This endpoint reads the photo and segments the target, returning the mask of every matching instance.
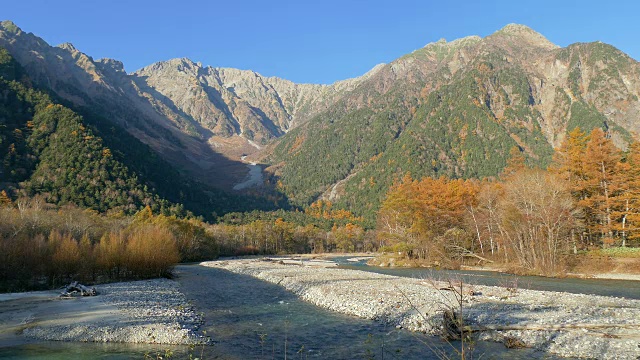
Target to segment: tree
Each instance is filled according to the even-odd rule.
[[[605,246],[613,243],[614,231],[615,227],[613,221],[614,199],[623,187],[622,178],[617,174],[620,168],[621,154],[610,139],[606,137],[602,129],[596,128],[591,133],[585,150],[584,163],[584,176],[583,187],[587,195],[581,199],[578,204],[593,215],[593,221],[587,224],[591,230],[599,234]]]
[[[9,206],[13,205],[11,200],[7,194],[5,190],[1,190],[3,191],[0,191],[0,207]]]
[[[473,180],[452,180],[442,177],[438,179],[425,178],[420,181],[413,180],[407,175],[402,182],[391,188],[380,210],[378,222],[381,236],[385,237],[393,243],[406,243],[409,255],[424,259],[444,255],[443,245],[437,242],[447,230],[454,228],[463,228],[469,214],[468,209],[475,204],[478,186]]]
[[[625,247],[628,240],[636,240],[640,238],[640,143],[636,141],[630,144],[623,163],[619,163],[619,168],[616,175],[617,177],[616,181],[620,186],[618,194],[614,199],[614,210],[612,214],[613,218],[617,220],[615,224],[615,229],[620,233],[621,241],[621,246]]]
[[[126,240],[124,234],[121,232],[111,232],[103,234],[97,247],[97,262],[100,268],[111,277],[116,279],[123,275],[124,265],[125,267]]]
[[[180,260],[175,238],[169,230],[157,226],[149,225],[141,225],[132,230],[129,236],[126,247],[126,253],[127,269],[142,277],[154,277],[167,276],[171,268]]]
[[[52,259],[53,268],[56,270],[57,274],[64,276],[68,281],[79,272],[81,263],[81,253],[77,241],[68,234],[61,235],[54,231],[50,234],[49,239],[51,245],[54,249]]]
[[[523,268],[549,274],[553,274],[560,270],[559,257],[568,250],[571,240],[571,232],[574,227],[574,220],[575,204],[568,189],[568,185],[557,175],[538,169],[523,169],[504,184],[504,194],[499,203],[499,220],[500,235],[503,241]]]
[[[513,146],[510,150],[509,154],[509,158],[507,162],[507,165],[503,171],[500,176],[501,178],[506,179],[527,167],[526,162],[525,164],[526,159],[523,153],[518,146]]]
[[[577,126],[567,136],[560,147],[554,154],[552,163],[549,170],[559,175],[570,184],[572,192],[577,199],[583,198],[580,193],[581,186],[580,182],[584,179],[584,159],[587,143],[589,139],[585,132],[581,131]]]

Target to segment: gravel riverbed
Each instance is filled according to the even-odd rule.
[[[202,322],[201,318],[179,290],[179,283],[166,279],[148,280],[97,285],[98,296],[63,299],[58,297],[59,292],[46,292],[28,293],[0,296],[0,306],[3,310],[10,309],[9,319],[3,319],[7,326],[13,326],[16,333],[21,333],[27,337],[41,340],[165,344],[185,345],[206,343],[210,340],[197,333]]]
[[[515,283],[500,287],[462,284],[462,305],[465,324],[479,331],[475,332],[478,339],[513,343],[512,339],[518,339],[527,346],[565,357],[608,359],[640,359],[640,301],[612,297],[519,289]],[[327,309],[364,318],[386,322],[395,326],[431,334],[440,334],[444,309],[459,308],[456,296],[461,291],[448,289],[457,282],[453,279],[412,279],[360,271],[317,266],[310,262],[286,262],[245,259],[205,262],[201,265],[225,269],[235,273],[249,275],[282,286],[306,301]]]

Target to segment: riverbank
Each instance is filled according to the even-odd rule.
[[[47,291],[5,294],[0,294],[0,343],[4,345],[14,345],[27,342],[31,339],[62,341],[168,344],[183,345],[207,343],[208,339],[198,334],[197,330],[203,321],[179,290],[179,283],[166,279],[148,280],[97,285],[98,295],[89,297],[59,298],[60,291]]]
[[[564,274],[568,277],[586,279],[604,279],[617,280],[636,281],[640,281],[640,274],[634,273],[624,273],[607,272],[603,273],[570,273]],[[506,269],[494,267],[470,266],[461,266],[460,270],[477,271],[484,271],[506,273],[510,273]]]
[[[561,356],[612,359],[636,359],[640,354],[640,301],[609,297],[539,291],[500,287],[463,285],[463,307],[465,322],[477,330],[479,340],[505,341],[515,337],[528,346]],[[311,266],[304,263],[281,264],[277,261],[265,261],[253,259],[206,262],[202,265],[228,270],[235,273],[248,275],[280,285],[307,301],[321,307],[343,313],[384,322],[411,330],[434,334],[439,333],[443,310],[457,306],[454,291],[448,290],[450,283],[428,279],[410,279],[360,271]]]
[[[600,249],[599,251],[594,251],[588,255],[581,255],[580,259],[572,268],[554,275],[542,274],[508,266],[503,263],[491,263],[485,262],[481,265],[460,265],[459,270],[482,271],[497,272],[517,275],[550,277],[559,278],[565,277],[621,280],[640,281],[640,256],[633,255],[633,257],[611,256],[606,253],[602,254]],[[367,265],[384,268],[418,268],[441,267],[438,263],[423,262],[415,259],[408,259],[401,256],[385,254],[377,254],[367,262]],[[610,251],[614,254],[635,249],[626,247],[625,250]],[[613,248],[609,250],[617,250]]]

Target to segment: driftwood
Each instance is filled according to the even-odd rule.
[[[451,251],[456,252],[459,257],[462,258],[466,257],[475,258],[481,261],[487,262],[489,263],[493,263],[494,261],[485,258],[463,247],[455,245],[449,245],[448,248]]]
[[[98,294],[94,286],[90,288],[75,281],[65,287],[63,292],[61,293],[60,297],[71,297],[75,295],[86,296],[94,296]]]
[[[494,261],[487,259],[478,255],[474,253],[468,252],[470,253],[464,253],[460,256],[465,257],[472,257],[480,260],[486,262],[491,263],[495,262]]]
[[[443,312],[443,323],[441,336],[447,340],[459,340],[463,338],[465,334],[469,332],[467,327],[463,326],[463,321],[462,317],[459,313],[452,310],[447,310]]]

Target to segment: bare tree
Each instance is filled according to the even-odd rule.
[[[574,227],[574,215],[576,207],[572,199],[567,186],[559,177],[539,169],[522,169],[517,176],[511,177],[504,185],[504,195],[499,205],[500,230],[505,242],[520,264],[527,269],[540,271],[551,274],[559,271],[559,261],[560,255],[569,250],[571,243],[571,232]]]

